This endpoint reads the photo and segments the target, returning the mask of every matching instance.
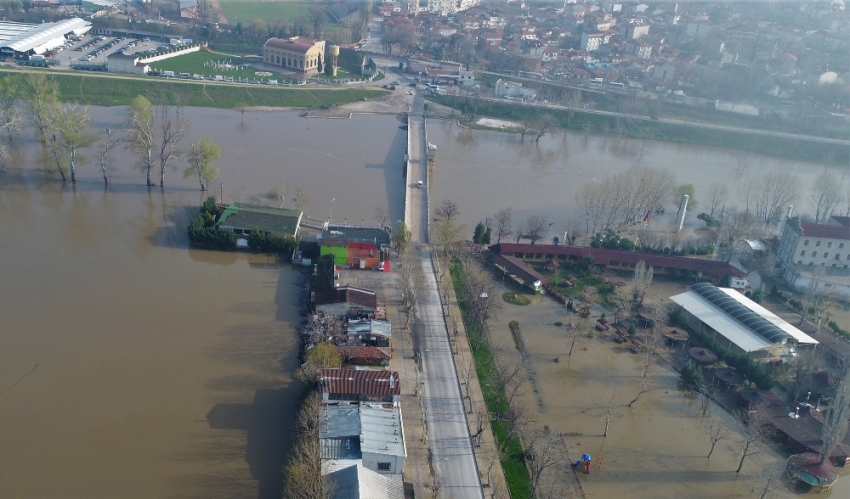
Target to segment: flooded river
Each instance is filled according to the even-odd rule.
[[[144,188],[144,175],[132,169],[134,161],[125,150],[116,154],[113,182],[105,192],[96,165],[81,166],[75,188],[38,168],[35,148],[27,132],[20,166],[0,176],[0,393],[0,496],[18,498],[162,497],[167,498],[280,498],[283,462],[298,391],[288,375],[297,360],[294,327],[299,322],[297,273],[263,256],[188,250],[185,228],[203,198],[194,179],[182,180],[179,172],[168,172],[165,191]],[[302,119],[296,113],[246,112],[244,128],[239,113],[224,110],[188,109],[193,139],[209,133],[222,147],[221,178],[215,189],[227,201],[264,201],[267,192],[284,184],[304,186],[312,202],[305,213],[313,219],[372,223],[376,205],[389,209],[392,220],[403,218],[402,162],[407,136],[393,116],[355,116],[352,120]],[[552,213],[552,222],[566,217],[580,184],[634,164],[637,144],[612,149],[610,140],[570,134],[543,138],[538,146],[504,133],[466,131],[448,122],[431,122],[428,139],[439,146],[433,197],[457,199],[464,222],[475,223],[504,205],[514,206],[517,220],[532,212]],[[718,497],[740,493],[728,451],[705,463],[704,443],[692,438],[691,401],[659,391],[643,396],[639,408],[617,414],[610,439],[582,438],[582,446],[605,456],[607,473],[591,479],[607,485],[587,492],[595,497],[631,496],[634,490],[647,490],[645,497]],[[550,371],[557,383],[540,387],[542,424],[591,435],[602,429],[588,394],[606,390],[604,380],[578,374],[587,368],[621,376],[624,398],[634,384],[628,357],[592,340],[570,363],[552,364],[545,337],[558,311],[533,305],[516,317],[529,332],[529,350],[539,357],[539,371]],[[701,186],[736,167],[733,153],[653,142],[644,148],[645,161],[679,171],[679,181]],[[788,168],[807,176],[811,166],[758,158],[749,160],[750,169]],[[116,127],[124,118],[123,108],[94,109],[97,128]],[[655,375],[667,390],[673,390],[675,375],[660,369]]]
[[[28,166],[0,176],[0,318],[0,497],[17,498],[194,498],[280,498],[281,471],[299,391],[288,376],[297,360],[298,274],[263,256],[190,250],[184,230],[202,198],[195,181],[170,172],[165,191],[144,188],[144,175],[131,169],[132,160],[123,151],[115,157],[119,169],[106,193],[95,164],[81,167],[76,188],[32,167],[36,153],[28,146],[21,163]],[[333,197],[334,220],[370,218],[377,204],[390,207],[394,217],[403,214],[401,188],[388,196],[392,181],[403,185],[401,173],[406,137],[395,117],[363,116],[349,120],[306,120],[293,113],[247,113],[248,131],[238,132],[239,113],[214,110],[189,110],[194,138],[208,133],[223,146],[221,165],[225,200],[250,200],[285,182],[304,185],[314,204],[306,211],[327,218]],[[123,119],[120,109],[95,109],[98,127],[115,126]]]
[[[713,182],[725,182],[731,187],[727,204],[743,207],[743,198],[737,191],[738,187],[771,171],[787,171],[799,176],[806,188],[824,170],[822,166],[721,149],[664,142],[609,138],[573,132],[545,135],[537,144],[527,136],[523,143],[519,134],[465,129],[454,122],[434,119],[428,121],[428,141],[438,146],[434,170],[432,207],[444,199],[454,200],[459,206],[461,220],[471,227],[505,206],[513,206],[515,227],[533,213],[544,216],[554,223],[553,236],[563,232],[568,219],[584,216],[576,201],[582,186],[638,164],[651,167],[667,169],[675,174],[677,183],[690,183],[694,185],[697,200],[707,201],[708,191]],[[688,223],[693,226],[703,226],[695,217],[700,212],[689,209]],[[666,218],[671,219],[677,208],[670,197]],[[838,178],[845,172],[834,166],[833,171]]]

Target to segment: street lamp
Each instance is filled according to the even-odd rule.
[[[335,198],[333,198],[330,205],[329,223],[332,223],[332,207],[333,203],[335,200]]]

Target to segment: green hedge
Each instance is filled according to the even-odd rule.
[[[271,235],[263,234],[256,227],[248,237],[248,245],[253,251],[282,254],[290,254],[295,246],[295,242],[293,238]]]
[[[475,362],[476,370],[488,411],[492,413],[500,413],[508,411],[508,404],[503,391],[499,390],[496,383],[491,383],[488,377],[495,367],[495,360],[484,335],[484,325],[471,320],[465,312],[470,302],[463,285],[462,262],[454,258],[450,272],[458,302]],[[511,497],[518,499],[529,498],[531,493],[530,475],[525,462],[525,454],[522,449],[522,443],[518,437],[507,440],[509,434],[508,421],[493,421],[492,427],[497,446],[506,446],[500,458]]]

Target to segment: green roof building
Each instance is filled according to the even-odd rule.
[[[238,234],[250,234],[255,228],[262,232],[268,234],[286,235],[295,237],[301,222],[303,212],[296,210],[285,209],[266,206],[240,203],[233,203],[227,207],[216,224],[220,229],[232,231]]]

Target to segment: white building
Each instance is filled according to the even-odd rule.
[[[777,253],[782,269],[782,276],[795,288],[805,290],[816,280],[815,285],[819,291],[850,297],[850,217],[832,216],[827,224],[816,224],[802,223],[796,218],[786,219]],[[817,266],[824,267],[822,276],[814,271]]]
[[[458,84],[467,87],[473,86],[475,82],[474,75],[472,71],[460,70],[458,78]]]
[[[598,50],[600,46],[607,42],[610,36],[605,33],[592,33],[588,34],[586,32],[582,34],[581,47],[580,45],[581,50],[589,51],[593,51]]]
[[[752,358],[776,358],[791,353],[796,345],[818,345],[817,341],[763,307],[746,297],[737,290],[729,288],[719,288],[709,283],[701,282],[690,286],[687,292],[673,296],[669,298],[688,312],[687,318],[690,326],[703,332],[712,333],[720,345],[730,349],[734,348]]]
[[[347,464],[359,464],[377,473],[388,475],[397,475],[403,473],[406,457],[406,451],[401,412],[400,408],[378,404],[362,404],[356,405],[341,403],[337,405],[323,405],[321,410],[319,436],[322,459],[330,465]]]
[[[713,27],[711,24],[703,23],[688,23],[685,31],[687,35],[698,39],[702,39],[707,38],[711,34]]]
[[[523,88],[521,83],[507,81],[500,79],[496,81],[495,90],[495,94],[499,97],[503,97],[513,99],[533,100],[536,96],[536,91],[528,88]]]
[[[72,35],[79,36],[88,32],[91,28],[91,23],[78,18],[72,18],[56,22],[37,24],[39,25],[4,21],[0,21],[0,53],[7,56],[34,54],[43,54],[63,45],[67,41],[66,37]]]
[[[428,0],[428,5],[427,10],[445,16],[453,14],[457,12],[466,10],[475,6],[481,3],[481,0]]]
[[[633,24],[628,26],[627,31],[627,38],[633,39],[637,40],[644,36],[648,35],[650,27],[649,25],[641,24]]]

